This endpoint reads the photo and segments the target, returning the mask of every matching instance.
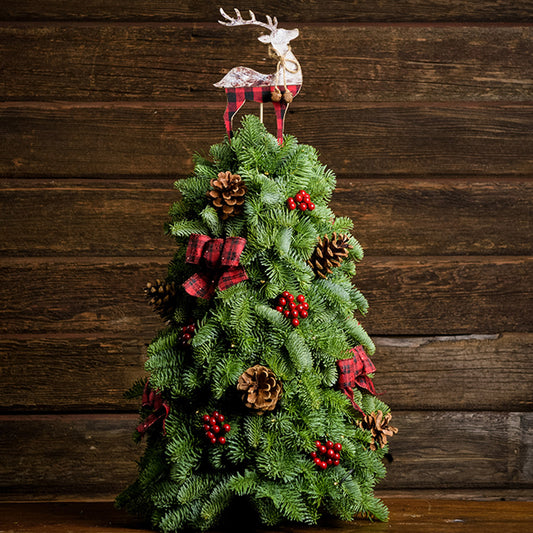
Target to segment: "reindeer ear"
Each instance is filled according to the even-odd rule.
[[[271,35],[266,35],[260,35],[258,38],[259,41],[266,44],[271,43]]]

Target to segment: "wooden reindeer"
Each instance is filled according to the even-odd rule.
[[[284,119],[288,107],[292,100],[300,91],[302,84],[302,73],[299,63],[291,50],[289,42],[299,36],[298,29],[288,30],[277,27],[278,23],[276,18],[266,17],[267,23],[257,21],[253,12],[249,10],[250,20],[244,20],[239,10],[235,8],[236,18],[229,17],[221,7],[220,12],[227,21],[219,21],[220,24],[227,26],[255,25],[268,29],[270,34],[258,36],[259,41],[268,44],[275,53],[278,59],[277,69],[275,73],[266,75],[249,68],[240,66],[232,69],[227,75],[214,85],[225,88],[228,103],[224,115],[226,130],[230,138],[232,134],[232,122],[234,116],[247,100],[261,103],[261,121],[262,119],[262,103],[271,101],[274,105],[277,122],[277,138],[280,145],[283,140]]]

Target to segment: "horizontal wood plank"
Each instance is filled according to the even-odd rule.
[[[356,284],[368,298],[371,310],[363,322],[372,335],[438,335],[513,332],[531,332],[533,327],[530,307],[532,286],[531,281],[533,259],[524,257],[390,258],[368,257],[359,266]],[[147,281],[166,276],[167,262],[162,260],[135,258],[80,258],[75,260],[10,258],[0,260],[0,272],[4,285],[3,305],[0,311],[0,333],[9,335],[23,333],[75,333],[102,332],[129,334],[146,338],[152,336],[161,323],[145,302],[142,289]]]
[[[382,497],[390,512],[389,522],[385,524],[359,518],[354,522],[347,522],[329,518],[321,520],[320,524],[311,530],[315,533],[377,533],[391,530],[397,533],[447,533],[467,527],[469,533],[524,533],[530,525],[530,518],[533,511],[533,501],[496,501],[492,502],[444,500],[432,495],[422,497],[410,490],[396,497],[384,493]],[[136,518],[114,508],[110,501],[83,502],[78,500],[71,502],[25,502],[0,504],[0,527],[19,533],[42,533],[50,528],[56,533],[147,533],[146,525]],[[309,533],[309,526],[292,525],[279,527],[253,529],[258,533]],[[225,522],[222,529],[210,530],[214,533],[230,530],[239,530],[239,516]]]
[[[314,145],[323,156],[321,160],[339,175],[362,176],[393,174],[426,176],[430,174],[483,176],[508,174],[513,175],[530,174],[533,167],[533,105],[519,104],[325,104],[301,105],[295,102],[287,115],[286,132],[297,136],[300,142]],[[125,104],[29,104],[5,103],[0,106],[0,132],[5,146],[0,153],[0,175],[7,177],[102,177],[115,175],[135,177],[183,175],[191,171],[194,152],[207,153],[211,144],[222,141],[224,133],[223,116],[224,104],[195,106],[188,104]],[[257,112],[253,106],[246,113]]]
[[[139,452],[131,442],[131,435],[138,418],[132,415],[79,415],[0,416],[0,498],[6,500],[67,496],[117,492],[135,477],[136,469],[135,460]],[[517,488],[530,486],[533,481],[533,459],[531,455],[533,417],[532,413],[442,412],[421,412],[399,411],[393,415],[393,421],[400,431],[392,438],[390,451],[393,460],[388,466],[388,477],[379,485],[379,489],[450,488],[469,488],[496,487]]]
[[[431,337],[375,337],[377,350],[373,359],[377,367],[374,382],[383,399],[394,409],[491,410],[531,410],[533,406],[533,369],[529,363],[533,347],[533,334],[526,334],[474,335]],[[148,338],[142,339],[108,337],[96,338],[78,336],[46,337],[28,335],[0,339],[0,372],[2,376],[4,392],[0,398],[0,413],[18,412],[120,410],[136,412],[139,406],[137,401],[124,400],[123,394],[137,379],[145,375],[143,368]]]
[[[266,73],[275,71],[276,61],[267,57],[267,48],[257,41],[258,28],[244,27],[230,30],[214,24],[200,25],[38,25],[0,26],[0,53],[3,69],[3,80],[0,84],[0,100],[38,100],[106,101],[110,100],[201,101],[225,102],[224,91],[213,86],[233,67],[242,64]],[[437,101],[524,101],[533,98],[530,61],[533,51],[533,28],[528,26],[491,27],[487,26],[343,26],[320,24],[300,27],[301,37],[294,41],[293,49],[301,64],[305,83],[298,101],[314,102]],[[248,47],[234,47],[235,39],[249,43]]]
[[[330,205],[337,215],[353,218],[355,225],[354,233],[365,249],[366,255],[528,255],[531,248],[533,181],[525,177],[516,180],[496,179],[489,181],[433,178],[424,180],[396,179],[339,179]],[[171,180],[108,180],[102,179],[72,180],[0,179],[0,227],[0,254],[4,256],[131,256],[164,255],[172,253],[175,241],[164,234],[163,227],[170,205],[179,198]]]
[[[479,0],[475,2],[464,2],[460,0],[434,0],[427,2],[420,0],[372,0],[362,3],[343,0],[330,0],[325,10],[323,2],[316,0],[293,0],[288,11],[286,2],[279,0],[240,1],[239,5],[244,14],[249,9],[254,9],[258,16],[267,13],[278,16],[282,23],[323,21],[328,22],[425,22],[430,21],[487,22],[491,21],[506,22],[522,22],[533,20],[533,5],[531,0],[514,1],[510,0]],[[177,2],[170,0],[159,0],[155,3],[148,0],[110,0],[103,2],[96,0],[71,0],[67,3],[61,0],[42,0],[37,4],[32,0],[19,0],[0,5],[0,20],[75,20],[90,21],[101,20],[124,21],[169,21],[188,22],[215,21],[219,16],[217,7],[221,6],[230,14],[235,3],[223,1],[215,3],[205,0],[184,0]]]

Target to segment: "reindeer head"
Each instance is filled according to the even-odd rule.
[[[236,18],[233,18],[227,15],[221,7],[220,12],[227,21],[219,21],[219,23],[228,26],[251,25],[256,25],[270,30],[270,34],[265,34],[258,37],[258,40],[266,44],[270,44],[277,54],[282,57],[289,51],[289,42],[299,36],[299,29],[288,30],[281,28],[277,28],[278,22],[276,17],[273,19],[267,15],[267,23],[257,21],[254,13],[249,10],[250,20],[243,19],[239,10],[235,8]]]

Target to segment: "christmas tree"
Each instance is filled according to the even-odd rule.
[[[145,517],[157,529],[168,532],[184,529],[208,529],[227,518],[236,504],[241,517],[246,506],[261,524],[274,525],[286,520],[313,525],[324,514],[348,520],[364,516],[386,521],[388,509],[372,494],[376,482],[385,475],[383,459],[387,451],[387,437],[397,431],[390,424],[390,409],[376,396],[372,381],[374,345],[356,316],[367,313],[367,299],[352,285],[356,263],[364,257],[361,246],[351,234],[352,220],[336,216],[328,205],[336,183],[333,172],[320,163],[316,150],[286,135],[281,145],[255,116],[246,116],[233,138],[212,146],[208,158],[197,157],[193,175],[176,183],[182,198],[171,207],[167,231],[178,245],[165,280],[148,284],[146,291],[150,302],[167,324],[148,347],[148,379],[134,384],[129,397],[142,396],[141,419],[134,436],[147,442],[145,452],[139,463],[139,478],[117,498],[117,505]]]

